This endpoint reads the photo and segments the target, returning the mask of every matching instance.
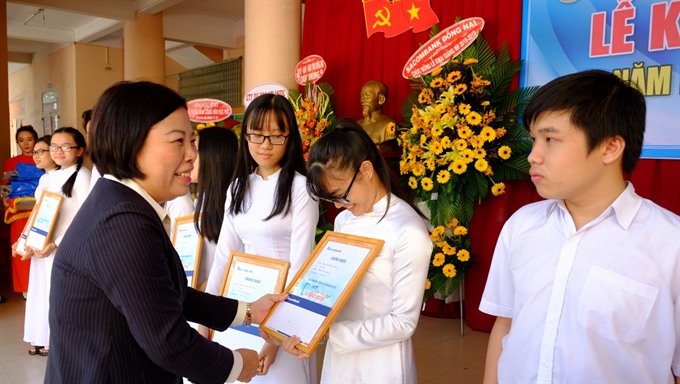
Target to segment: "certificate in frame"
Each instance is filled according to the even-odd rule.
[[[25,247],[31,248],[36,251],[42,251],[50,242],[52,234],[59,212],[63,199],[61,194],[43,190],[39,202],[34,209],[37,212],[33,215],[26,237]]]
[[[230,256],[224,275],[219,293],[222,296],[236,300],[247,302],[253,302],[266,294],[283,292],[290,263],[286,261],[233,251]],[[260,336],[258,327],[248,327],[244,325],[230,327],[223,332],[210,332],[210,339],[230,348],[245,347],[259,351],[265,341]]]
[[[197,288],[198,282],[198,276],[200,268],[203,240],[202,236],[197,232],[194,222],[194,215],[187,215],[175,219],[173,227],[171,241],[180,258],[183,267],[190,287]]]
[[[286,289],[289,296],[287,300],[275,304],[262,323],[260,329],[277,338],[282,340],[286,337],[296,335],[302,339],[298,349],[310,355],[314,351],[343,306],[384,244],[383,240],[327,231],[303,266]]]
[[[37,203],[32,210],[30,215],[17,241],[16,253],[23,257],[26,256],[28,249],[26,245],[26,240],[31,227],[33,221],[38,210],[39,205]]]

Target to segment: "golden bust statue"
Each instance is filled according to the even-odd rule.
[[[361,90],[361,101],[363,118],[357,121],[362,128],[366,131],[376,144],[379,144],[395,138],[394,130],[388,131],[387,127],[392,123],[396,123],[393,119],[383,114],[383,105],[386,100],[388,92],[387,88],[384,83],[376,80],[371,80],[364,84]]]

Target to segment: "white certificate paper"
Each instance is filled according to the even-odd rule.
[[[29,247],[39,251],[43,250],[49,240],[49,236],[57,218],[61,202],[63,196],[51,193],[43,192],[37,213],[35,214],[35,218],[28,232],[26,239],[25,247]]]
[[[315,261],[304,275],[296,281],[289,293],[289,297],[285,302],[281,302],[267,320],[267,327],[287,336],[299,336],[303,344],[309,344],[320,327],[333,306],[371,250],[367,248],[332,241],[328,241],[322,249]]]
[[[177,223],[174,246],[179,256],[189,282],[191,282],[196,269],[197,257],[197,253],[199,249],[199,244],[202,240],[202,236],[197,232],[193,221],[186,221],[181,223]]]

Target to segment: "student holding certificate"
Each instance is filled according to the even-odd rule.
[[[334,231],[342,233],[371,237],[384,240],[384,245],[329,329],[321,380],[322,383],[358,382],[373,383],[417,383],[417,374],[411,337],[416,328],[420,313],[432,246],[424,219],[392,180],[390,170],[369,135],[354,121],[345,119],[312,146],[308,162],[307,186],[314,197],[332,202],[339,208],[346,208],[336,216]],[[297,355],[302,354],[294,346],[299,343],[299,337],[290,337],[283,344],[287,351]]]
[[[90,171],[82,166],[84,152],[86,144],[84,136],[76,129],[70,127],[58,128],[50,138],[49,155],[59,168],[47,176],[43,183],[36,192],[36,198],[45,191],[61,194],[63,198],[51,234],[50,242],[41,250],[28,251],[27,257],[33,256],[31,264],[25,315],[24,340],[35,347],[28,354],[46,356],[49,348],[50,329],[48,321],[51,273],[56,251],[63,237],[73,218],[87,197],[89,190]]]
[[[228,187],[229,187],[235,163],[235,154],[238,150],[238,140],[234,132],[228,129],[220,127],[210,127],[199,130],[197,140],[198,154],[191,177],[193,182],[197,182],[194,221],[197,230],[203,238],[203,245],[201,249],[201,260],[198,273],[198,288],[204,291],[213,262],[218,239],[224,216],[224,209]]]
[[[313,250],[315,231],[318,220],[318,203],[311,198],[306,190],[305,165],[302,152],[302,144],[293,109],[289,101],[281,95],[264,94],[254,99],[246,110],[240,137],[240,144],[233,181],[226,199],[224,219],[219,237],[214,263],[208,281],[207,292],[219,293],[231,251],[236,251],[290,262],[288,280],[292,279]],[[294,358],[273,344],[265,344],[260,354],[262,365],[261,376],[253,380],[260,382],[279,382],[316,383],[316,365],[315,359],[305,361]]]
[[[44,383],[72,383],[85,381],[95,383],[160,383],[179,382],[183,376],[197,383],[219,383],[250,380],[258,368],[257,351],[242,349],[232,351],[202,337],[189,326],[189,321],[224,330],[232,324],[246,324],[261,321],[274,303],[285,299],[287,295],[268,295],[251,303],[241,302],[200,292],[189,287],[180,259],[168,235],[169,219],[161,204],[187,193],[196,152],[194,135],[187,111],[186,101],[172,90],[154,82],[119,82],[104,92],[93,109],[91,152],[96,166],[102,174],[79,213],[75,217],[58,250],[53,269],[50,302],[51,349]]]

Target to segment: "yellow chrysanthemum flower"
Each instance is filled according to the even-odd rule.
[[[443,149],[441,143],[438,141],[433,141],[430,145],[429,149],[430,149],[431,152],[437,155],[441,154],[443,151]]]
[[[448,167],[453,171],[453,172],[459,175],[464,174],[467,169],[467,165],[463,159],[459,159],[455,161]]]
[[[462,138],[469,138],[473,133],[473,132],[468,126],[464,126],[460,128],[458,128],[457,132],[459,137]]]
[[[424,177],[421,181],[421,185],[423,189],[423,190],[428,191],[432,190],[433,186],[433,180],[428,177]]]
[[[468,141],[473,148],[479,148],[483,146],[485,141],[478,136],[473,136],[469,138]]]
[[[494,196],[498,196],[504,193],[505,191],[505,185],[503,182],[499,182],[499,183],[494,184],[491,189],[491,191]]]
[[[442,252],[446,255],[452,255],[456,254],[456,249],[457,248],[453,247],[447,243],[443,248],[442,246]]]
[[[443,226],[437,226],[432,229],[430,236],[430,237],[432,241],[436,241],[439,240],[444,233],[445,231],[445,227]]]
[[[447,183],[450,179],[450,172],[446,170],[440,170],[437,175],[437,179],[438,183],[443,184]]]
[[[496,137],[499,138],[503,137],[506,133],[506,129],[504,128],[500,128],[496,129]]]
[[[462,84],[457,84],[454,89],[454,93],[457,95],[460,95],[464,93],[467,89],[467,86],[468,85],[460,83]]]
[[[438,241],[437,243],[436,241],[436,245],[438,248],[442,248],[448,244],[446,241]]]
[[[486,156],[486,150],[485,150],[482,148],[476,148],[474,151],[474,157],[478,159],[484,159]]]
[[[446,224],[446,227],[451,228],[457,227],[459,224],[459,220],[455,217],[450,220],[452,221],[448,221],[450,222]]]
[[[492,141],[496,138],[496,134],[495,130],[491,127],[487,126],[485,126],[481,131],[479,136],[484,140],[488,142]]]
[[[508,146],[501,146],[498,150],[498,154],[501,159],[506,160],[510,158],[512,152],[510,147]]]
[[[454,265],[449,263],[450,264],[446,264],[443,268],[443,273],[447,278],[451,278],[455,277],[457,273],[456,269]]]
[[[471,112],[471,107],[469,104],[461,103],[458,108],[460,113],[464,115],[466,115]]]
[[[461,79],[462,75],[461,75],[460,71],[453,71],[447,75],[447,82],[452,83],[457,81]]]
[[[488,165],[488,162],[484,159],[478,159],[475,163],[475,170],[476,168],[479,172],[483,172],[487,169]]]
[[[453,234],[456,236],[462,236],[467,235],[468,231],[466,227],[460,225],[456,227],[455,227],[453,231]]]
[[[481,102],[481,105],[484,106],[489,106],[490,104],[490,102],[488,101],[485,101]]]
[[[484,171],[484,175],[488,176],[492,176],[493,175],[493,171],[492,166],[488,166],[486,170]]]
[[[390,135],[394,135],[394,134],[396,130],[396,126],[394,122],[390,122],[386,127],[386,133],[388,133]]]
[[[416,162],[416,163],[413,167],[412,172],[414,176],[418,177],[424,175],[425,171],[425,165],[421,162]]]
[[[443,86],[444,85],[444,81],[443,79],[438,77],[438,78],[433,79],[430,83],[430,87],[434,88],[438,88]]]
[[[466,163],[464,164],[468,164],[474,161],[475,157],[474,156],[474,151],[469,149],[466,149],[461,152],[461,160],[462,160]]]
[[[437,68],[430,73],[430,75],[434,77],[439,75],[442,71],[443,69],[444,68],[440,67],[438,68]]]
[[[435,168],[436,167],[435,162],[435,157],[431,157],[425,160],[425,165],[428,170],[433,171]]]
[[[449,137],[447,136],[446,136],[441,139],[441,144],[443,148],[447,149],[451,147],[451,141]]]
[[[458,260],[462,261],[463,262],[469,261],[470,257],[470,252],[464,249],[462,249],[458,251],[457,256]]]
[[[432,263],[433,266],[437,267],[442,266],[445,260],[445,255],[442,253],[436,253],[433,258]]]
[[[455,139],[453,143],[454,146],[459,152],[465,150],[467,147],[468,143],[466,140],[462,139]]]
[[[465,60],[464,60],[463,64],[466,65],[472,65],[478,63],[478,59],[474,58],[469,58]]]
[[[466,120],[469,124],[474,126],[479,125],[482,119],[480,115],[476,112],[473,111],[466,115]]]
[[[443,129],[439,126],[434,126],[436,127],[432,127],[431,132],[432,136],[436,138],[441,136],[443,132]]]
[[[425,286],[425,290],[429,290],[431,287],[431,281],[428,279],[426,279]]]
[[[411,189],[416,189],[418,185],[417,179],[414,177],[412,175],[409,179],[408,184]]]

